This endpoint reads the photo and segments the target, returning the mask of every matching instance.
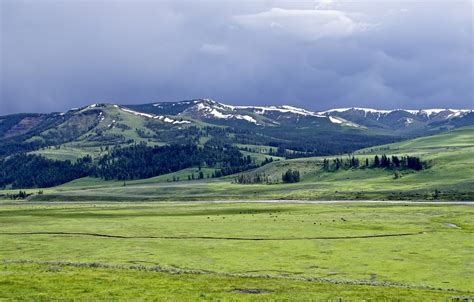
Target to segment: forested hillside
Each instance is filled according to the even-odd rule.
[[[414,137],[437,133],[462,126],[474,124],[472,110],[437,109],[423,110],[380,110],[359,108],[334,109],[321,112],[314,112],[290,106],[233,106],[206,99],[198,99],[178,102],[165,102],[137,105],[94,104],[60,113],[42,114],[17,114],[0,117],[0,158],[23,152],[35,152],[53,159],[76,159],[88,154],[95,158],[104,154],[107,148],[122,147],[145,142],[151,145],[178,144],[187,144],[191,143],[203,146],[205,142],[211,139],[227,144],[255,145],[280,149],[278,156],[289,158],[342,154],[366,147],[394,142]]]
[[[40,114],[18,114],[0,117],[0,188],[50,187],[86,176],[112,180],[129,180],[153,177],[189,168],[212,168],[213,173],[199,173],[191,178],[219,177],[248,170],[276,160],[348,154],[360,149],[391,143],[415,136],[437,133],[473,122],[471,110],[378,110],[358,108],[337,109],[320,112],[313,112],[289,106],[232,106],[205,99],[188,101],[124,106],[109,104],[94,104],[62,113]],[[330,164],[331,169],[337,170],[345,165],[342,161]]]
[[[210,141],[202,147],[191,144],[186,145],[150,146],[143,143],[126,147],[119,147],[112,149],[107,153],[96,160],[92,160],[90,156],[83,157],[74,162],[68,161],[51,160],[39,155],[33,155],[19,154],[0,161],[0,188],[10,187],[15,188],[51,187],[65,183],[75,179],[87,176],[101,178],[105,180],[128,180],[148,178],[174,172],[191,167],[199,167],[197,178],[218,177],[254,168],[259,165],[249,156],[243,156],[238,149],[230,145],[223,145]],[[201,172],[201,168],[209,168],[209,166],[217,170],[211,175],[205,175]]]

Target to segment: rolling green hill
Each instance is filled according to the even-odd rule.
[[[344,194],[358,198],[368,198],[377,196],[394,199],[412,198],[431,199],[435,191],[439,191],[437,198],[448,198],[473,199],[474,183],[474,127],[470,126],[454,130],[446,133],[414,139],[397,143],[364,149],[355,152],[354,156],[362,162],[367,158],[372,159],[375,154],[380,155],[384,154],[402,156],[407,155],[418,156],[427,163],[427,168],[421,171],[400,171],[399,179],[394,179],[394,172],[386,169],[368,169],[362,168],[345,170],[334,172],[326,172],[322,168],[324,158],[297,159],[272,163],[249,173],[262,173],[269,175],[271,179],[279,180],[283,172],[290,168],[299,170],[302,174],[302,184],[313,184],[327,189],[310,189],[307,193],[310,197],[314,191],[328,192],[330,187],[334,189],[334,195],[344,199]],[[329,161],[335,157],[328,157]],[[303,193],[300,198],[305,198]]]
[[[350,169],[328,172],[323,169],[323,161],[326,157],[317,157],[275,161],[244,174],[264,174],[273,180],[274,184],[237,184],[233,181],[237,175],[216,179],[208,179],[188,181],[187,176],[194,172],[186,170],[150,179],[127,182],[125,186],[121,182],[87,178],[77,180],[55,188],[44,189],[44,194],[31,196],[30,200],[122,200],[126,201],[143,200],[203,200],[254,199],[301,199],[305,200],[364,199],[405,199],[430,200],[434,199],[455,200],[474,200],[474,126],[456,129],[450,132],[403,142],[364,149],[354,152],[355,156],[362,161],[367,157],[372,158],[374,154],[401,155],[407,154],[420,156],[428,165],[422,171],[400,170],[399,177],[395,179],[393,170],[364,168]],[[299,170],[301,174],[301,182],[290,184],[281,184],[281,175],[289,168]],[[173,177],[180,175],[180,181],[172,181]],[[3,190],[3,194],[11,193],[16,191]],[[334,157],[327,157],[330,161]]]
[[[83,176],[101,177],[105,179],[128,180],[158,176],[185,168],[202,167],[217,170],[212,177],[218,177],[250,169],[276,159],[305,157],[319,155],[344,153],[364,147],[395,141],[401,139],[395,133],[370,129],[349,123],[335,122],[331,118],[301,109],[288,106],[252,107],[235,107],[208,100],[195,100],[174,103],[122,106],[111,104],[94,104],[60,113],[42,114],[22,114],[0,117],[0,171],[0,188],[32,188],[58,185]],[[152,167],[158,162],[152,163],[152,155],[161,152],[158,147],[170,146],[181,153],[190,144],[197,149],[205,149],[205,153],[211,153],[218,148],[221,155],[217,161],[210,156],[202,156],[191,163],[181,156],[173,157],[189,163],[168,168]],[[128,150],[138,145],[148,147],[135,152]],[[52,172],[62,168],[65,174]],[[162,161],[160,165],[170,165]],[[237,160],[236,153],[242,158]]]
[[[422,152],[434,153],[435,150],[442,151],[451,151],[456,149],[471,148],[474,146],[474,126],[468,126],[444,133],[436,135],[422,137],[415,139],[400,142],[376,147],[359,150],[357,153],[362,154],[379,153],[383,151],[394,153],[415,153]]]

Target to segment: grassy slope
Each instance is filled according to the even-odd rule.
[[[403,172],[401,179],[394,179],[393,172],[380,169],[364,169],[348,170],[328,173],[321,170],[322,158],[297,159],[275,162],[255,170],[268,176],[276,181],[280,181],[281,174],[289,168],[299,169],[303,176],[301,182],[296,184],[254,185],[244,185],[232,184],[233,176],[217,180],[169,183],[162,184],[175,176],[187,181],[188,170],[178,172],[149,179],[128,182],[127,187],[123,187],[123,182],[109,181],[88,178],[80,179],[58,187],[45,189],[45,195],[32,197],[33,199],[54,200],[141,200],[154,200],[219,199],[256,199],[265,198],[288,199],[432,199],[436,190],[440,191],[439,199],[474,200],[474,151],[474,127],[465,127],[443,134],[362,150],[356,153],[362,160],[366,157],[372,158],[374,154],[412,154],[420,156],[431,163],[432,168],[417,172]],[[18,192],[2,190],[3,194]],[[0,195],[0,199],[6,200],[6,195]],[[26,190],[34,194],[38,190]],[[212,174],[212,170],[204,174]]]
[[[1,206],[0,259],[9,260],[53,261],[129,266],[162,267],[166,271],[176,270],[185,274],[170,275],[161,273],[123,269],[88,267],[84,265],[73,267],[51,264],[25,264],[3,263],[0,275],[0,298],[68,297],[74,294],[84,298],[93,295],[106,298],[131,298],[132,293],[142,298],[149,294],[136,290],[128,291],[132,287],[144,288],[156,284],[150,291],[159,297],[167,295],[182,299],[202,294],[207,298],[231,297],[244,299],[246,295],[227,292],[237,288],[256,288],[276,291],[257,297],[282,298],[356,299],[366,297],[376,300],[381,298],[419,301],[428,299],[444,300],[449,297],[473,295],[473,260],[474,246],[472,238],[474,227],[471,217],[474,213],[471,206],[342,204],[338,205],[244,204],[134,204],[5,205]],[[329,237],[343,237],[407,233],[415,235],[373,238],[323,239]],[[76,232],[126,236],[131,238],[111,238],[72,234]],[[21,232],[59,232],[67,234],[20,235]],[[313,277],[326,279],[313,282],[293,280]],[[228,238],[257,238],[274,240],[229,240]],[[210,236],[222,239],[188,238],[194,236]],[[374,287],[356,285],[371,280]],[[420,290],[421,285],[443,290]],[[189,270],[198,271],[199,275],[189,274]],[[397,287],[399,283],[406,284],[406,288]],[[149,236],[168,238],[142,238]],[[114,291],[106,289],[110,284]],[[346,282],[338,285],[333,282]]]
[[[438,198],[449,200],[474,200],[474,127],[466,127],[447,133],[360,151],[356,155],[363,160],[366,156],[372,158],[374,154],[415,154],[430,162],[431,168],[417,172],[404,171],[401,178],[394,179],[393,172],[381,169],[365,169],[347,170],[328,173],[321,170],[322,158],[314,158],[298,159],[274,162],[256,170],[256,172],[264,173],[276,181],[280,180],[281,174],[289,168],[299,169],[302,174],[302,182],[295,184],[274,184],[240,185],[232,183],[233,177],[200,181],[166,183],[166,179],[172,179],[172,174],[150,179],[130,182],[123,188],[123,182],[108,182],[97,179],[82,179],[54,188],[44,189],[45,195],[32,197],[33,199],[52,200],[89,200],[93,201],[106,200],[162,200],[265,199],[269,198],[278,199],[433,199],[436,190],[440,191]],[[187,180],[188,170],[174,173],[182,180]],[[33,193],[38,190],[28,190]]]
[[[388,150],[399,152],[407,152],[414,153],[412,152],[432,151],[433,149],[450,150],[458,148],[472,148],[474,145],[474,126],[468,126],[444,133],[431,136],[422,137],[406,141],[369,148],[360,150],[358,153],[380,153],[381,151]]]
[[[85,187],[91,188],[96,187],[102,188],[106,187],[110,187],[125,186],[123,185],[129,186],[151,184],[166,183],[173,182],[173,176],[176,181],[187,181],[189,175],[190,177],[193,173],[196,180],[200,172],[199,168],[188,168],[179,171],[146,179],[135,180],[127,181],[108,181],[91,177],[87,177],[75,180],[63,185],[56,187],[61,190],[65,190],[77,188],[81,189]],[[202,168],[201,170],[203,173],[205,178],[211,177],[216,170],[217,169],[211,168]]]
[[[94,158],[98,157],[101,153],[100,148],[98,147],[91,147],[87,148],[83,147],[73,147],[68,144],[64,144],[59,148],[52,147],[48,148],[43,148],[39,150],[31,152],[29,153],[42,155],[47,158],[55,160],[69,160],[73,162],[80,158],[81,158],[87,155],[91,155]]]
[[[119,109],[110,104],[100,108],[103,112],[103,120],[100,120],[97,126],[69,142],[61,144],[60,147],[54,146],[37,150],[29,153],[40,154],[48,158],[58,160],[69,160],[74,161],[87,155],[91,155],[94,159],[107,152],[104,148],[108,145],[110,147],[117,145],[125,146],[130,144],[125,141],[132,140],[136,143],[145,142],[150,146],[159,145],[166,145],[167,143],[163,141],[159,141],[153,137],[156,133],[151,129],[146,127],[146,122],[148,119]],[[255,148],[256,152],[242,152],[245,156],[250,155],[256,163],[262,163],[266,158],[281,159],[280,157],[266,155],[264,151],[277,149],[269,146],[249,145],[243,145],[237,144],[237,147]],[[189,125],[180,125],[179,127],[195,126],[199,128],[208,126],[217,127],[222,126],[213,125],[193,119],[193,123]],[[136,129],[140,129],[151,138],[139,137]],[[163,123],[163,129],[167,129],[170,125],[158,120],[152,120],[156,123]],[[212,137],[201,137],[200,144],[203,144]],[[120,129],[119,125],[127,125],[131,129]],[[103,133],[98,136],[97,131]],[[70,120],[68,124],[74,124]],[[34,139],[40,139],[39,136]]]
[[[157,133],[146,127],[146,122],[150,119],[124,111],[112,105],[107,105],[90,109],[84,109],[81,111],[95,110],[100,109],[104,114],[99,118],[93,115],[93,119],[100,119],[97,125],[88,131],[68,142],[62,144],[60,149],[53,147],[40,149],[31,153],[41,154],[48,158],[60,160],[75,160],[88,154],[95,158],[107,151],[99,149],[106,146],[112,147],[116,145],[124,146],[129,145],[128,141],[133,139],[134,143],[145,142],[150,145],[164,145],[166,142],[161,142],[153,138],[146,138],[138,136],[137,129],[142,131],[151,137]],[[157,120],[152,120],[155,124],[162,124],[164,129],[171,126],[167,123]],[[74,119],[67,121],[68,126],[81,126],[78,122],[74,123]],[[48,130],[43,133],[44,134],[52,130]],[[127,126],[126,128],[121,126]]]

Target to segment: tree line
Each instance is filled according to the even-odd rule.
[[[64,161],[54,160],[48,159],[42,156],[36,155],[18,154],[0,162],[0,187],[4,188],[9,185],[13,188],[49,187],[59,185],[68,182],[72,180],[90,175],[93,171],[92,158],[87,156],[78,160],[74,163],[68,160]]]
[[[425,165],[419,157],[411,156],[406,155],[406,156],[399,157],[394,155],[390,157],[385,155],[381,155],[383,156],[375,155],[372,161],[368,158],[366,158],[362,161],[354,156],[345,158],[336,158],[331,160],[327,159],[323,159],[323,170],[330,172],[331,171],[336,171],[341,169],[364,168],[382,168],[395,170],[402,169],[409,169],[413,170],[418,171],[423,169]]]
[[[270,184],[278,183],[278,180],[265,173],[249,173],[245,174],[241,174],[237,176],[234,180],[235,183],[242,184],[257,184],[261,183]],[[281,175],[281,181],[284,183],[295,183],[300,181],[300,172],[295,169],[289,169]]]
[[[218,177],[235,173],[257,167],[250,156],[243,156],[238,149],[231,145],[223,145],[210,141],[202,147],[190,144],[186,145],[150,146],[142,143],[126,147],[115,147],[95,161],[89,156],[79,159],[73,163],[69,160],[63,161],[48,159],[40,155],[26,154],[19,154],[0,161],[0,187],[25,188],[56,186],[78,178],[88,176],[101,178],[107,180],[129,180],[147,178],[169,173],[192,167],[212,167],[217,169],[211,177]]]

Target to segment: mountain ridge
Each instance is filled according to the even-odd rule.
[[[207,99],[196,99],[176,102],[157,102],[144,104],[122,105],[108,103],[92,104],[64,112],[42,113],[28,113],[0,116],[0,158],[14,153],[65,147],[77,150],[80,154],[89,153],[92,147],[97,152],[107,146],[123,146],[143,142],[151,144],[183,144],[190,143],[203,145],[210,140],[224,144],[257,145],[296,151],[301,155],[320,155],[336,153],[345,153],[372,145],[389,143],[413,137],[428,135],[463,126],[474,125],[474,111],[469,109],[459,109],[381,110],[357,107],[347,108],[339,108],[316,112],[288,105],[272,106],[258,106],[230,105]]]
[[[140,104],[117,104],[108,102],[96,103],[77,108],[73,108],[64,112],[38,113],[17,113],[0,116],[0,117],[11,116],[21,114],[31,114],[44,115],[53,114],[64,115],[71,112],[81,111],[86,109],[90,109],[106,105],[111,105],[117,108],[125,109],[146,106],[152,106],[158,108],[165,106],[197,105],[197,111],[205,111],[217,118],[232,118],[232,116],[224,115],[218,110],[236,111],[241,110],[254,112],[263,115],[267,112],[273,112],[290,113],[298,115],[320,117],[337,116],[338,113],[357,112],[363,112],[365,117],[369,114],[386,115],[398,112],[403,112],[418,116],[425,116],[429,119],[443,113],[447,114],[447,118],[461,117],[467,114],[474,112],[474,109],[433,108],[407,109],[400,108],[392,109],[379,109],[364,107],[343,107],[333,108],[321,111],[312,111],[302,108],[289,105],[272,105],[268,106],[246,105],[232,105],[226,104],[210,99],[195,99],[175,102],[156,102]],[[135,111],[135,113],[147,117],[155,117],[146,112]],[[240,119],[255,123],[254,119],[246,119],[241,117]],[[183,115],[183,112],[178,112],[179,115]],[[172,112],[168,115],[174,115]]]
[[[287,105],[272,106],[230,105],[225,104],[209,99],[199,99],[179,102],[165,102],[151,103],[154,108],[163,108],[166,106],[176,106],[189,105],[189,107],[178,114],[183,115],[195,108],[194,113],[200,112],[204,117],[222,119],[241,119],[258,125],[257,119],[250,114],[256,114],[262,116],[275,116],[275,114],[292,114],[307,117],[328,118],[331,123],[352,127],[371,127],[370,123],[358,123],[362,114],[364,118],[378,121],[389,116],[399,115],[399,119],[403,119],[403,125],[408,127],[415,121],[421,122],[440,121],[447,121],[453,119],[460,119],[467,115],[474,115],[474,109],[404,109],[382,110],[370,108],[355,107],[341,108],[336,108],[323,111],[310,111],[305,109]],[[144,104],[140,105],[123,105],[125,106],[139,108],[148,112],[153,112],[147,107],[151,104]],[[394,122],[392,117],[389,122]],[[381,122],[387,127],[387,123]],[[237,113],[235,116],[231,113]]]

